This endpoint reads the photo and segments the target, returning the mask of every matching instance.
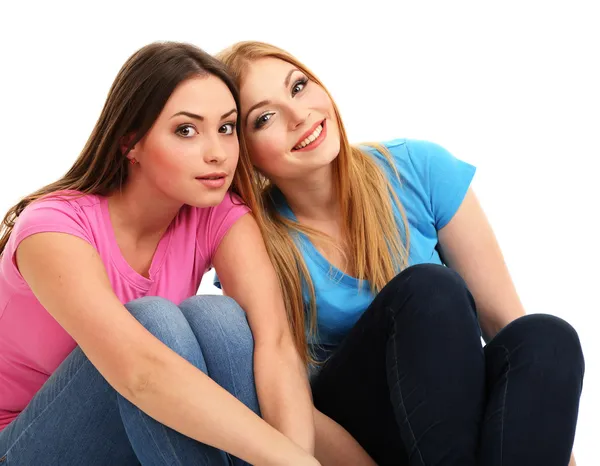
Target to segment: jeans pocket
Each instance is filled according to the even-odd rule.
[[[0,457],[0,464],[5,464],[7,460],[7,455],[3,455],[5,456]]]

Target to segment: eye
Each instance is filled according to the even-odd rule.
[[[191,125],[187,124],[188,125],[183,125],[177,128],[176,133],[177,134],[182,137],[187,138],[193,137],[194,135],[198,134],[197,130]]]
[[[257,118],[254,125],[255,129],[259,129],[265,125],[270,119],[274,114],[274,113],[270,112],[272,113],[267,113],[263,114]]]
[[[236,124],[234,123],[226,123],[220,127],[218,132],[222,134],[230,135],[235,133]]]
[[[292,88],[292,96],[294,96],[298,93],[302,91],[305,87],[308,81],[305,77],[295,82]]]

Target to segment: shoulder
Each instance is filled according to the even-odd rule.
[[[436,226],[439,230],[445,225],[456,211],[463,199],[470,185],[476,170],[475,166],[458,158],[441,144],[428,140],[402,138],[390,140],[364,146],[367,151],[379,160],[392,180],[391,174],[397,174],[402,181],[403,185],[417,194],[419,199],[423,199],[434,216]]]
[[[395,138],[397,139],[385,140],[373,143],[366,143],[359,145],[360,148],[378,158],[385,158],[386,152],[396,161],[405,161],[414,164],[422,164],[432,159],[443,157],[447,157],[450,153],[445,147],[438,143],[429,140],[402,138]]]
[[[21,277],[17,272],[14,257],[19,246],[27,237],[40,233],[65,233],[81,238],[95,247],[94,221],[92,216],[88,216],[87,208],[97,206],[100,202],[98,196],[84,194],[71,191],[63,191],[49,194],[35,200],[25,207],[16,220],[2,257],[2,275],[8,278],[12,276],[16,283],[22,283]]]
[[[401,175],[412,171],[425,183],[429,182],[431,177],[435,178],[440,176],[451,175],[453,171],[459,170],[474,171],[475,167],[457,157],[442,144],[430,140],[401,138],[362,145],[361,148],[389,166],[390,161]]]
[[[22,214],[31,214],[40,215],[40,212],[47,212],[65,213],[76,212],[80,213],[89,207],[98,207],[101,201],[101,197],[93,194],[86,194],[76,191],[60,191],[47,194],[32,202],[24,209]]]
[[[78,225],[80,227],[90,227],[90,223],[86,211],[90,208],[94,209],[98,207],[100,203],[100,197],[95,195],[89,195],[73,191],[59,191],[59,192],[48,194],[30,203],[20,214],[15,223],[15,231],[20,232],[26,229],[48,226],[53,226],[57,227],[61,225],[68,226]]]

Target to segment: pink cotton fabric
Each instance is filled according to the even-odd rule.
[[[90,243],[98,252],[104,264],[114,291],[122,303],[146,296],[159,296],[178,303],[197,293],[202,276],[211,265],[213,256],[221,240],[234,223],[249,210],[237,196],[227,194],[219,206],[208,208],[183,207],[158,244],[147,278],[140,275],[131,268],[120,253],[111,224],[106,197],[95,195],[72,197],[61,193],[37,201],[27,207],[19,217],[6,248],[0,259],[0,430],[7,426],[25,407],[53,372],[76,346],[75,342],[44,308],[35,297],[16,267],[15,252],[21,241],[31,235],[43,232],[60,232],[74,235]]]

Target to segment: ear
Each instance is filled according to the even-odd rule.
[[[135,134],[131,133],[126,135],[121,138],[120,143],[120,147],[122,155],[126,155],[130,159],[135,155],[131,152],[133,152],[135,148],[135,146],[130,148],[130,146],[135,137]],[[128,151],[129,147],[130,149],[128,153]]]

